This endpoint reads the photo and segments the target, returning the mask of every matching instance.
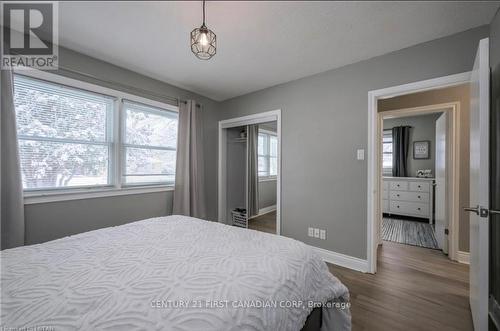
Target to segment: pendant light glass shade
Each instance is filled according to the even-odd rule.
[[[204,25],[199,28],[194,29],[191,33],[191,49],[195,56],[203,60],[208,60],[216,54],[216,36],[214,32],[210,30]]]

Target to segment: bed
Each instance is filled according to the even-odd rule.
[[[139,221],[124,225],[96,230],[40,244],[1,251],[1,327],[12,328],[48,327],[57,330],[285,330],[317,329],[328,330],[349,330],[351,326],[348,289],[330,273],[326,265],[310,247],[298,241],[288,238],[183,216],[168,216]],[[319,323],[313,321],[314,317],[321,319]]]

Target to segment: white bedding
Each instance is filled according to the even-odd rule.
[[[348,289],[329,272],[325,263],[307,245],[292,239],[182,216],[169,216],[136,222],[116,227],[101,229],[45,243],[1,251],[1,326],[10,328],[29,327],[51,327],[55,330],[133,330],[300,330],[312,308],[307,302],[349,301]],[[350,309],[328,308],[324,307],[322,330],[350,330]]]

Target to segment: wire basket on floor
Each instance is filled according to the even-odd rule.
[[[241,212],[234,210],[232,212],[231,210],[232,218],[232,222],[233,226],[235,226],[244,228],[248,228],[248,220],[246,212]]]

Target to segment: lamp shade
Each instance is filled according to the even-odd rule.
[[[212,31],[208,29],[204,24],[199,28],[195,28],[191,33],[191,49],[195,56],[203,60],[207,60],[213,57],[216,53],[216,34]]]

